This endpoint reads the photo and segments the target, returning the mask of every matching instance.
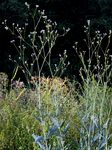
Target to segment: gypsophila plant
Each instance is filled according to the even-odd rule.
[[[91,22],[92,21],[88,20],[88,26],[84,26],[84,31],[86,35],[86,39],[85,37],[84,42],[86,46],[87,51],[82,51],[81,53],[78,46],[78,42],[75,42],[75,45],[73,47],[75,50],[78,56],[79,57],[82,64],[82,68],[81,66],[80,71],[81,77],[83,81],[88,77],[90,77],[94,76],[94,78],[98,80],[101,84],[101,82],[104,83],[105,81],[109,83],[112,77],[112,71],[111,73],[112,67],[112,56],[110,52],[111,51],[109,47],[110,46],[110,42],[112,33],[110,29],[109,33],[101,33],[99,30],[97,31],[92,35],[91,34]],[[105,42],[106,42],[106,44],[102,44]]]
[[[82,65],[79,72],[80,72],[80,76],[82,81],[80,86],[80,90],[81,94],[78,95],[79,99],[82,104],[81,109],[82,111],[78,112],[80,120],[81,120],[80,137],[79,148],[80,150],[84,150],[89,149],[87,150],[96,149],[101,150],[103,149],[110,150],[111,145],[112,145],[110,141],[111,137],[111,130],[112,122],[111,118],[112,114],[112,109],[111,96],[109,92],[109,88],[108,85],[110,84],[112,76],[112,58],[110,54],[110,50],[109,48],[111,36],[111,32],[110,30],[108,34],[106,33],[101,33],[100,31],[96,31],[93,36],[92,34],[91,36],[91,22],[92,21],[88,20],[88,26],[84,26],[87,37],[84,41],[88,51],[79,52],[79,45],[77,41],[74,46],[73,46],[79,58]],[[107,39],[107,43],[105,44],[106,46],[103,45],[105,38]]]
[[[66,64],[65,62],[67,58],[67,54],[65,49],[63,56],[60,56],[59,61],[57,64],[52,65],[51,58],[51,53],[53,48],[56,43],[57,38],[58,38],[65,35],[70,30],[68,29],[63,31],[63,34],[60,35],[57,30],[57,23],[53,22],[49,19],[47,17],[45,14],[45,10],[40,10],[38,5],[37,5],[32,9],[29,4],[25,2],[26,7],[28,8],[30,20],[23,25],[25,26],[20,26],[19,24],[13,23],[11,28],[8,27],[8,23],[6,19],[3,23],[5,25],[5,29],[9,31],[12,35],[15,38],[10,41],[18,52],[18,56],[14,59],[13,59],[10,54],[9,59],[15,64],[15,68],[13,77],[11,81],[13,82],[14,78],[15,78],[17,73],[18,73],[18,70],[22,70],[26,79],[27,83],[29,87],[31,86],[29,81],[31,77],[35,74],[39,77],[39,81],[38,85],[36,85],[37,90],[37,94],[40,95],[40,79],[41,76],[44,68],[48,68],[49,73],[52,77],[56,75],[61,76],[65,70],[69,63]],[[40,108],[41,103],[40,96],[39,97],[39,104],[37,104]]]
[[[40,11],[38,5],[36,5],[34,9],[31,9],[29,4],[26,1],[25,3],[26,7],[28,8],[29,14],[30,19],[28,23],[27,21],[23,27],[22,25],[22,27],[15,23],[12,23],[12,28],[9,28],[7,24],[8,24],[6,19],[3,23],[5,25],[5,29],[10,31],[13,36],[14,34],[14,36],[18,42],[15,41],[15,39],[13,39],[10,41],[14,46],[18,53],[18,58],[15,60],[12,59],[10,55],[9,59],[11,60],[20,68],[25,75],[26,79],[28,80],[31,75],[35,72],[36,75],[40,76],[42,73],[44,67],[48,67],[50,72],[51,76],[54,76],[54,74],[58,74],[56,72],[59,74],[60,66],[62,71],[64,67],[65,68],[66,64],[65,66],[64,60],[67,57],[66,52],[65,50],[64,54],[64,58],[63,61],[61,57],[60,59],[60,63],[55,65],[56,69],[51,68],[51,52],[56,42],[57,38],[61,37],[59,36],[64,36],[69,30],[70,29],[64,30],[62,35],[59,35],[58,31],[57,30],[57,24],[56,22],[52,22],[50,19],[49,20],[45,14],[45,10]],[[30,25],[30,29],[29,31],[29,27]],[[58,69],[57,67],[58,65],[59,67]],[[63,72],[60,73],[61,75]]]
[[[16,44],[16,40],[10,40],[11,44],[13,44],[16,49],[18,53],[18,59],[14,60],[13,60],[10,55],[9,59],[13,61],[16,65],[17,66],[14,72],[14,75],[12,79],[12,83],[14,84],[15,82],[13,81],[18,71],[18,69],[21,69],[25,75],[26,78],[29,84],[29,77],[31,78],[35,70],[35,74],[40,78],[38,78],[39,80],[38,85],[35,83],[37,93],[38,101],[37,105],[38,111],[38,117],[37,117],[42,128],[42,136],[36,136],[35,134],[31,135],[34,137],[35,141],[40,147],[42,149],[65,149],[64,141],[65,135],[68,129],[69,125],[65,125],[63,120],[59,121],[58,118],[59,105],[60,105],[58,101],[55,101],[53,108],[54,110],[56,107],[56,114],[55,116],[49,112],[47,108],[45,108],[46,105],[42,103],[41,90],[41,80],[40,82],[42,72],[44,66],[48,66],[49,69],[52,77],[57,75],[61,76],[65,70],[67,65],[69,65],[69,63],[65,63],[67,56],[66,50],[64,51],[63,56],[59,55],[59,61],[56,65],[55,63],[53,69],[51,67],[51,52],[56,42],[57,38],[61,37],[59,36],[64,36],[69,30],[70,29],[64,30],[63,35],[59,35],[56,22],[53,23],[49,18],[48,20],[46,15],[45,17],[45,10],[41,11],[37,8],[40,7],[36,5],[34,10],[30,10],[30,6],[26,1],[25,4],[30,12],[31,22],[33,25],[33,30],[32,28],[30,32],[28,29],[29,24],[27,23],[22,27],[21,27],[17,24],[13,23],[11,28],[8,27],[6,19],[4,22],[5,28],[5,29],[10,31],[14,37],[16,37],[18,41]],[[21,84],[19,83],[21,82],[16,82],[16,86],[18,86],[18,83]],[[29,55],[31,56],[25,54],[27,53],[31,54]],[[53,99],[55,99],[55,94]],[[17,43],[19,42],[19,46]],[[48,121],[48,117],[50,118]]]

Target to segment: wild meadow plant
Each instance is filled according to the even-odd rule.
[[[92,38],[90,29],[91,25],[89,20],[87,28],[85,25],[85,31],[87,35],[87,39],[84,39],[85,42],[87,46],[88,51],[87,55],[85,51],[81,53],[78,49],[78,44],[76,41],[74,48],[79,57],[81,62],[82,62],[82,66],[80,70],[80,76],[82,80],[82,85],[80,86],[81,94],[79,94],[80,103],[83,103],[81,107],[81,110],[78,112],[81,120],[80,137],[78,149],[83,150],[92,150],[96,149],[101,150],[103,149],[108,150],[112,149],[112,118],[112,93],[108,91],[112,88],[108,86],[111,85],[112,75],[112,57],[110,53],[109,45],[110,45],[111,32],[110,30],[108,34],[106,33],[101,33],[100,31],[96,31],[96,32]],[[104,48],[103,44],[105,37],[109,40],[106,41],[108,41],[105,47]]]
[[[29,149],[40,150],[76,150],[112,150],[112,142],[111,138],[112,132],[112,88],[110,87],[110,80],[112,76],[112,58],[109,52],[109,47],[111,35],[111,30],[108,34],[97,31],[91,38],[91,22],[88,20],[88,26],[84,28],[88,38],[84,39],[87,46],[87,52],[80,52],[77,41],[75,44],[74,49],[80,59],[82,66],[80,70],[81,83],[74,81],[71,84],[68,80],[67,86],[65,80],[61,80],[55,76],[61,76],[64,70],[70,64],[65,62],[67,58],[66,49],[62,57],[59,53],[59,64],[52,64],[51,59],[52,50],[56,43],[57,38],[66,34],[69,30],[65,31],[61,36],[57,30],[57,24],[48,19],[44,11],[40,11],[37,4],[35,8],[30,10],[30,4],[25,3],[30,13],[30,17],[33,28],[30,28],[28,23],[21,27],[17,24],[13,23],[11,28],[8,27],[8,22],[4,20],[5,29],[11,32],[12,34],[19,42],[12,39],[11,43],[14,45],[18,53],[18,57],[15,61],[10,55],[9,59],[15,64],[14,74],[11,81],[12,85],[9,94],[6,99],[7,100],[0,103],[1,110],[0,127],[1,132],[0,134],[1,146],[0,144],[1,149],[20,149],[24,150]],[[19,69],[24,73],[27,81],[26,85],[19,81],[14,81]],[[42,74],[44,67],[48,67],[52,78],[45,78]],[[106,36],[108,40],[107,45],[103,48],[103,43]],[[37,80],[33,80],[33,90],[32,88],[31,81],[37,76]],[[78,89],[76,88],[76,84],[79,84]],[[22,103],[22,101],[26,101],[26,103]]]
[[[69,63],[65,65],[65,61],[67,58],[66,50],[64,51],[63,58],[59,53],[59,60],[57,64],[52,64],[51,61],[51,53],[56,41],[60,36],[64,36],[69,30],[70,29],[65,30],[62,35],[59,34],[57,30],[57,23],[53,22],[49,19],[47,17],[45,14],[45,10],[40,11],[38,7],[40,6],[36,5],[34,9],[30,9],[30,5],[26,2],[25,4],[28,9],[29,13],[31,26],[29,31],[29,26],[30,26],[27,21],[21,28],[18,24],[13,23],[11,28],[8,27],[8,23],[6,19],[3,23],[5,25],[5,29],[9,31],[18,41],[19,45],[15,43],[17,42],[13,39],[10,41],[14,46],[18,53],[18,58],[14,59],[13,59],[10,54],[9,58],[15,65],[15,71],[14,76],[12,79],[12,83],[15,76],[17,74],[18,70],[22,71],[27,81],[28,86],[30,87],[30,78],[34,75],[39,76],[38,81],[41,77],[43,72],[43,68],[48,68],[51,77],[58,75],[62,75],[66,68]],[[36,90],[40,88],[40,81],[39,81],[39,85],[35,85],[37,86]],[[39,108],[41,104],[39,97]]]
[[[9,31],[19,42],[16,42],[13,38],[10,43],[13,44],[16,49],[18,53],[18,58],[14,59],[9,55],[9,59],[16,65],[13,76],[11,80],[11,88],[8,96],[6,100],[1,104],[2,109],[1,116],[4,120],[4,113],[6,113],[6,123],[4,127],[5,121],[1,120],[2,123],[0,127],[1,129],[1,144],[2,142],[1,148],[4,149],[62,149],[66,149],[65,140],[65,135],[67,131],[69,126],[70,116],[69,117],[70,112],[66,110],[72,108],[70,111],[72,112],[74,108],[69,106],[70,96],[70,91],[64,92],[67,94],[65,95],[61,93],[63,93],[63,86],[58,86],[64,83],[64,79],[63,81],[55,77],[56,75],[61,76],[69,63],[65,65],[65,61],[67,57],[66,49],[63,54],[63,58],[59,53],[59,60],[58,64],[54,64],[52,69],[51,64],[51,53],[52,49],[55,44],[56,40],[61,36],[65,35],[69,30],[64,31],[63,35],[59,35],[56,28],[57,24],[46,18],[48,17],[44,15],[44,10],[42,11],[38,10],[38,6],[36,5],[35,9],[31,10],[32,13],[30,14],[32,19],[31,23],[33,24],[33,28],[30,32],[28,29],[28,22],[22,28],[17,24],[13,23],[11,28],[8,27],[8,23],[6,20],[2,23],[5,25],[5,29]],[[54,77],[53,83],[51,87],[47,88],[48,84],[49,83],[45,82],[43,90],[43,85],[41,82],[41,77],[44,66],[48,66],[52,77]],[[23,71],[27,81],[27,86],[20,81],[14,81],[19,69]],[[34,92],[32,89],[30,81],[34,74],[39,78],[34,84]],[[33,140],[32,135],[34,138],[36,143],[38,144],[36,148],[32,140]],[[27,3],[24,4],[30,9],[30,5]],[[25,103],[21,103],[21,99],[28,102]],[[31,102],[33,102],[32,97],[35,99],[36,104]],[[76,102],[73,102],[72,106],[75,105]],[[44,27],[41,30],[41,24]],[[68,115],[68,121],[65,119]],[[41,64],[39,63],[41,58]],[[38,136],[35,135],[37,132]],[[35,126],[37,122],[37,127]],[[28,56],[25,54],[29,54]],[[23,95],[26,94],[26,96]],[[32,120],[35,119],[35,121]]]

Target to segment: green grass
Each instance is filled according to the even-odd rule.
[[[41,108],[39,108],[38,103],[38,92],[30,91],[30,95],[26,90],[18,99],[17,93],[12,89],[9,94],[4,101],[0,102],[0,145],[0,149],[3,150],[7,149],[11,150],[20,149],[24,150],[29,149],[40,149],[34,142],[32,135],[34,132],[34,134],[46,137],[49,131],[54,125],[52,118],[56,118],[54,119],[61,124],[64,120],[64,124],[60,127],[62,132],[69,122],[69,128],[65,135],[61,136],[63,137],[64,144],[63,148],[67,147],[67,149],[84,149],[84,150],[93,148],[93,149],[100,149],[99,147],[103,144],[104,140],[108,140],[104,144],[104,148],[108,150],[110,145],[112,145],[111,138],[107,139],[112,133],[112,100],[111,102],[112,96],[112,89],[105,84],[101,84],[97,82],[93,77],[91,80],[86,80],[83,86],[83,90],[84,91],[80,92],[76,89],[76,93],[71,91],[74,86],[69,88],[69,93],[68,90],[64,97],[62,90],[61,92],[55,90],[51,92],[46,88],[42,89],[42,92],[40,96],[41,104]],[[52,146],[52,149],[56,149],[59,145],[63,146],[59,142],[63,139],[61,138],[59,139],[57,134],[53,134],[50,138],[47,144]],[[93,141],[96,136],[99,136],[93,147]],[[99,140],[101,133],[102,138]]]
[[[64,122],[70,122],[73,124],[74,121],[78,122],[78,117],[77,119],[76,113],[78,106],[76,100],[71,97],[70,93],[66,93],[66,94],[65,98],[63,94],[63,89],[60,89],[60,93],[58,89],[51,92],[51,89],[47,90],[47,88],[44,89],[42,89],[40,97],[41,103],[41,108],[39,111],[37,92],[31,91],[26,91],[18,98],[17,91],[12,89],[6,99],[0,103],[0,123],[1,121],[0,128],[0,140],[1,146],[0,144],[1,149],[35,149],[33,144],[33,140],[32,135],[33,133],[41,135],[44,131],[44,134],[48,132],[48,128],[52,125],[52,122],[50,117],[57,117],[60,121],[63,120],[67,120]],[[38,120],[39,116],[45,124],[42,125]],[[73,131],[72,127],[70,133],[75,135],[75,130]],[[29,97],[25,98],[26,94],[29,94]],[[71,122],[71,117],[74,118]],[[19,89],[17,90],[21,93],[22,90],[19,91]],[[72,103],[72,105],[69,104]],[[50,85],[45,85],[48,86]]]

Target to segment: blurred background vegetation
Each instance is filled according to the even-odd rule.
[[[28,0],[29,5],[30,3],[32,8],[36,6],[34,5],[39,5],[41,10],[45,10],[46,14],[51,21],[56,21],[58,25],[58,29],[61,33],[63,27],[68,28],[70,28],[70,30],[67,35],[66,35],[58,40],[54,48],[54,50],[52,56],[52,61],[56,61],[59,55],[59,53],[61,54],[66,49],[67,49],[68,59],[69,60],[71,65],[69,67],[65,75],[75,75],[77,76],[80,65],[77,57],[74,51],[74,56],[73,54],[73,50],[72,46],[74,45],[75,41],[78,41],[80,45],[80,49],[88,51],[87,50],[86,46],[84,44],[83,40],[85,37],[84,29],[84,25],[87,25],[87,20],[91,20],[91,28],[94,32],[94,30],[99,30],[102,32],[107,32],[112,29],[112,1],[110,0],[68,0]],[[12,38],[9,32],[5,30],[3,24],[2,26],[2,22],[6,19],[8,22],[9,27],[13,22],[17,23],[21,25],[29,21],[29,18],[28,11],[25,6],[25,0],[1,0],[0,3],[0,71],[3,71],[11,75],[12,71],[13,71],[14,67],[9,60],[9,55],[16,56],[17,53],[11,45],[9,41],[13,39]],[[46,73],[48,71],[45,71],[45,75]]]

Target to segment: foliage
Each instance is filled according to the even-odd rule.
[[[10,56],[10,58],[16,65],[13,76],[11,80],[11,88],[3,101],[0,101],[0,146],[1,150],[9,149],[20,149],[24,150],[28,149],[39,150],[61,150],[87,150],[96,149],[100,150],[104,149],[108,150],[112,150],[112,139],[111,141],[112,133],[112,90],[110,82],[112,77],[112,57],[109,52],[109,46],[111,35],[111,29],[108,34],[100,33],[100,31],[96,31],[91,38],[91,21],[88,19],[88,25],[84,30],[88,37],[84,40],[86,44],[88,51],[81,52],[78,42],[75,42],[74,49],[81,62],[80,74],[81,82],[73,80],[71,83],[68,79],[61,79],[60,77],[56,77],[57,73],[61,76],[60,70],[66,67],[66,50],[63,56],[60,56],[59,65],[54,65],[55,69],[53,72],[50,60],[51,51],[55,43],[56,38],[60,36],[57,32],[53,23],[48,21],[43,11],[37,11],[39,5],[36,5],[32,18],[34,25],[34,30],[25,35],[27,26],[23,28],[18,25],[12,24],[12,28],[7,27],[7,21],[4,21],[5,29],[17,36],[17,41],[19,38],[20,46],[16,45],[16,41],[10,41],[17,49],[19,58],[14,61]],[[27,84],[24,83],[18,79],[18,81],[14,81],[19,68],[26,74]],[[38,20],[35,21],[35,13],[38,12],[44,21],[44,30],[38,31]],[[51,73],[51,77],[47,78],[40,73],[42,73],[42,69],[45,63],[48,65]],[[33,51],[33,58],[31,59],[32,65],[29,66],[26,55],[25,57],[24,53],[27,50]],[[29,67],[35,67],[37,72],[35,76],[33,76],[33,70]],[[105,36],[107,36],[107,42],[106,46],[103,44]],[[39,64],[39,58],[42,57],[42,64]],[[28,8],[30,8],[29,4],[25,3]],[[37,44],[39,40],[40,45]],[[46,41],[48,45],[46,46]],[[46,49],[48,50],[46,54]]]

